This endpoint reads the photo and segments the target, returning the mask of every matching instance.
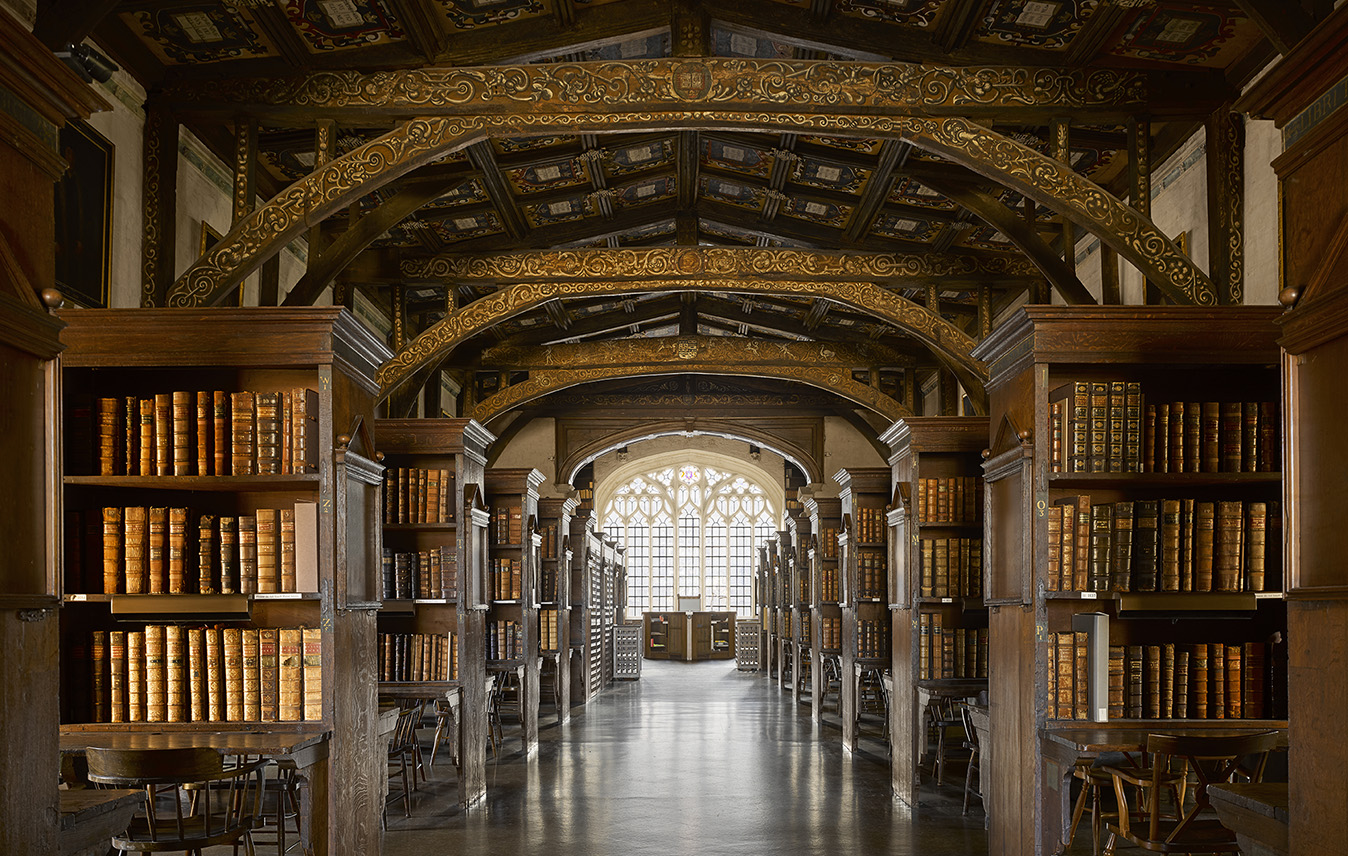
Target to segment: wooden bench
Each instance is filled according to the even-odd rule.
[[[137,789],[96,789],[61,790],[59,852],[63,856],[104,856],[109,850],[112,836],[126,830],[132,818],[144,805],[144,791]]]
[[[1208,789],[1209,799],[1222,824],[1236,834],[1241,851],[1246,856],[1284,856],[1288,854],[1289,797],[1287,783],[1234,783],[1211,785]]]

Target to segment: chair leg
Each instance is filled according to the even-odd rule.
[[[974,775],[977,770],[978,752],[977,747],[971,751],[966,775],[962,811],[962,815],[967,815],[969,807],[969,800],[971,789],[971,783]]]
[[[1104,852],[1104,856],[1114,856],[1117,840],[1117,836],[1114,832],[1110,832],[1105,845]]]

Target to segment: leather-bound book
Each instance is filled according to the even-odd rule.
[[[168,593],[184,593],[188,591],[185,577],[186,567],[188,510],[183,507],[168,508],[167,555],[166,559],[167,587]]]
[[[231,471],[233,475],[251,475],[256,473],[256,416],[253,392],[243,391],[230,393]]]
[[[166,722],[181,722],[188,721],[188,700],[187,693],[188,653],[186,647],[183,627],[177,624],[164,626],[165,640],[165,680]]]
[[[1267,512],[1264,516],[1264,553],[1261,568],[1263,577],[1259,582],[1260,588],[1251,588],[1255,591],[1283,591],[1282,564],[1282,552],[1283,544],[1281,507],[1278,501],[1268,501],[1266,505]]]
[[[1073,718],[1080,720],[1088,719],[1090,715],[1088,669],[1088,641],[1086,632],[1073,632],[1072,636],[1074,663],[1074,670],[1073,674],[1074,686]]]
[[[1131,381],[1125,383],[1124,392],[1123,455],[1123,472],[1143,472],[1143,398],[1140,382]]]
[[[172,449],[171,475],[180,476],[192,475],[196,457],[192,434],[192,428],[195,421],[195,411],[192,391],[174,391],[171,395],[171,425]]]
[[[279,447],[281,474],[291,474],[295,472],[293,455],[294,449],[294,397],[293,392],[287,390],[279,393],[280,411],[279,423],[281,434]]]
[[[1242,718],[1253,719],[1264,719],[1267,715],[1268,665],[1264,643],[1253,642],[1243,644],[1243,691],[1242,695],[1243,709]]]
[[[230,435],[231,423],[230,413],[231,403],[229,394],[223,391],[212,391],[212,474],[220,476],[233,474],[230,466],[232,462],[232,439]]]
[[[294,508],[283,508],[278,511],[278,559],[277,578],[278,590],[282,592],[296,592],[296,541]]]
[[[1113,506],[1108,503],[1099,503],[1091,506],[1090,552],[1088,586],[1085,590],[1096,592],[1106,592],[1110,590],[1113,525]]]
[[[1148,405],[1148,409],[1155,409],[1155,436],[1152,444],[1154,448],[1154,464],[1150,471],[1161,473],[1173,471],[1170,455],[1171,446],[1170,429],[1170,419],[1171,405],[1167,403]]]
[[[125,473],[125,434],[122,424],[122,413],[123,407],[121,399],[116,398],[100,397],[96,405],[96,433],[98,474],[104,476],[119,475]]]
[[[1244,716],[1242,672],[1243,667],[1242,646],[1238,644],[1231,644],[1226,646],[1226,667],[1225,671],[1226,689],[1226,697],[1225,716],[1229,719],[1240,719]]]
[[[1190,471],[1186,457],[1185,434],[1185,418],[1186,404],[1182,402],[1172,402],[1169,406],[1169,467],[1168,472],[1175,473]]]
[[[1243,425],[1242,402],[1218,402],[1219,415],[1218,440],[1219,472],[1240,472],[1242,467],[1242,451]]]
[[[168,509],[164,507],[150,507],[147,511],[147,529],[146,592],[154,594],[167,593],[167,581]]]
[[[429,470],[420,467],[417,471],[417,490],[416,523],[425,523],[429,521],[427,517],[429,482]]]
[[[223,652],[220,628],[209,627],[204,630],[206,672],[205,689],[208,721],[215,722],[226,721],[226,707],[223,693],[224,681],[224,671]]]
[[[1196,500],[1192,498],[1180,499],[1180,591],[1194,591],[1195,550],[1196,546]]]
[[[1055,656],[1057,676],[1056,719],[1074,719],[1075,693],[1074,677],[1076,666],[1076,660],[1074,646],[1074,634],[1070,632],[1056,633],[1056,643]]]
[[[1206,643],[1193,644],[1190,654],[1189,711],[1192,719],[1208,719],[1209,679],[1209,651]]]
[[[238,540],[237,518],[222,516],[219,520],[219,592],[227,594],[240,593],[239,585]]]
[[[1220,402],[1206,401],[1199,404],[1200,411],[1199,472],[1218,472],[1221,465],[1221,434]]]
[[[1210,643],[1208,655],[1208,670],[1210,681],[1210,686],[1208,710],[1210,718],[1223,719],[1226,715],[1226,687],[1227,683],[1226,672],[1227,667],[1226,652],[1226,646],[1222,643]]]
[[[431,569],[430,556],[428,552],[423,551],[416,554],[417,568],[416,585],[414,591],[416,597],[424,599],[431,597]]]
[[[1108,464],[1109,438],[1108,434],[1109,386],[1108,382],[1090,382],[1090,408],[1088,440],[1089,447],[1088,458],[1088,472],[1107,472]]]
[[[139,428],[138,435],[140,443],[138,473],[142,476],[152,476],[157,474],[155,463],[156,458],[155,451],[157,440],[155,429],[155,402],[153,398],[139,400]]]
[[[195,425],[195,474],[201,476],[216,474],[213,467],[213,413],[212,394],[208,391],[197,391],[195,395],[194,407]]]
[[[119,507],[105,507],[101,510],[102,528],[102,547],[103,593],[112,594],[121,592],[125,566],[123,550],[123,509]]]
[[[1194,531],[1194,563],[1193,592],[1207,592],[1213,590],[1214,555],[1215,541],[1216,504],[1210,501],[1196,501],[1195,506]]]
[[[1240,450],[1240,472],[1254,472],[1258,470],[1261,453],[1261,439],[1259,429],[1259,402],[1246,401],[1241,403]]]
[[[427,571],[425,578],[426,596],[431,598],[438,599],[446,597],[442,586],[443,576],[439,550],[425,551]]]
[[[257,570],[257,591],[263,593],[274,593],[280,591],[279,519],[278,510],[269,508],[258,508],[255,513],[256,558]]]
[[[1174,706],[1175,670],[1175,643],[1165,643],[1160,646],[1160,695],[1159,718],[1167,719],[1172,718]]]
[[[441,488],[440,482],[442,470],[436,469],[429,469],[427,473],[426,489],[425,494],[426,522],[433,523],[440,523],[445,522],[441,514],[440,492]]]
[[[1185,472],[1203,472],[1203,405],[1199,402],[1186,402],[1184,408],[1184,416],[1182,426],[1183,436]]]
[[[1216,502],[1214,533],[1213,585],[1215,591],[1234,592],[1241,590],[1243,579],[1243,529],[1245,521],[1243,502],[1239,500],[1221,500]]]
[[[154,474],[160,476],[173,476],[173,410],[171,393],[159,393],[153,397],[154,441]]]
[[[217,540],[216,518],[212,515],[201,515],[198,520],[197,569],[197,592],[204,594],[215,593],[218,589],[218,576],[216,572],[219,555],[219,547]]]
[[[123,449],[123,464],[126,475],[139,475],[152,473],[142,473],[140,469],[140,427],[141,423],[140,400],[133,396],[122,397],[122,427],[124,432]]]
[[[1277,404],[1271,401],[1259,402],[1259,457],[1258,472],[1277,472],[1281,470],[1281,446],[1278,440],[1278,427]]]
[[[1185,719],[1189,717],[1188,697],[1190,682],[1189,662],[1191,654],[1187,646],[1181,646],[1176,649],[1175,655],[1174,678],[1174,697],[1173,718],[1180,719]]]
[[[261,628],[258,632],[259,696],[260,701],[259,718],[263,721],[274,721],[278,720],[279,688],[279,641],[277,628]]]
[[[203,627],[191,627],[186,630],[187,638],[188,666],[186,694],[188,702],[188,720],[194,722],[207,722],[207,701],[205,696],[206,664],[205,631]]]
[[[1160,719],[1161,703],[1162,699],[1161,686],[1162,681],[1161,672],[1161,647],[1157,645],[1145,646],[1145,669],[1144,700],[1145,706],[1143,714],[1147,719]]]
[[[301,388],[293,391],[293,412],[292,441],[294,445],[293,460],[296,473],[318,472],[318,427],[319,397],[317,392],[311,389]]]
[[[1126,659],[1125,663],[1127,687],[1126,706],[1126,718],[1142,718],[1144,711],[1144,677],[1143,646],[1137,645],[1126,646]]]
[[[383,522],[387,525],[397,524],[397,505],[398,475],[399,469],[394,467],[388,467],[385,471],[383,487]]]
[[[145,694],[146,690],[146,668],[145,635],[143,630],[127,631],[126,639],[127,645],[127,722],[144,722],[146,718]]]
[[[1115,720],[1125,718],[1125,662],[1123,646],[1109,646],[1108,673],[1108,720]]]
[[[1047,510],[1047,563],[1045,583],[1045,591],[1058,591],[1064,589],[1063,581],[1063,505],[1053,504]]]
[[[145,697],[146,703],[146,722],[165,722],[167,715],[166,679],[166,637],[164,625],[147,625],[145,629],[146,687]]]
[[[298,721],[303,719],[304,712],[303,679],[303,651],[301,629],[288,627],[279,629],[280,658],[279,673],[278,718],[282,721]]]
[[[252,594],[258,592],[257,519],[252,515],[241,515],[238,519],[239,575],[239,593]]]
[[[1158,577],[1160,545],[1160,503],[1156,500],[1139,500],[1134,503],[1135,517],[1133,531],[1133,590],[1149,592],[1158,590]]]
[[[242,687],[243,720],[256,722],[261,720],[261,707],[259,657],[259,631],[255,629],[242,629],[241,634]]]
[[[1126,419],[1125,394],[1126,384],[1122,381],[1111,381],[1109,385],[1108,400],[1108,434],[1106,472],[1123,472],[1125,465],[1124,455],[1125,445],[1125,429]]]
[[[140,594],[146,591],[146,586],[148,551],[148,529],[147,508],[138,506],[124,508],[123,513],[123,541],[124,571],[123,592],[130,594]]]
[[[243,671],[243,660],[241,630],[236,627],[226,627],[221,630],[224,688],[223,693],[226,719],[231,722],[239,722],[244,720]]]
[[[89,648],[91,710],[93,722],[100,723],[110,721],[109,641],[107,631],[100,630],[91,632],[91,639]]]
[[[1051,393],[1049,401],[1050,468],[1051,472],[1063,472],[1065,467],[1064,446],[1065,422],[1067,418],[1068,406],[1064,401],[1054,399]]]
[[[1117,592],[1132,592],[1132,584],[1134,508],[1134,501],[1124,500],[1113,503],[1109,571],[1110,581],[1109,590]]]
[[[256,472],[260,474],[279,474],[281,470],[281,459],[280,446],[282,433],[280,423],[280,398],[277,392],[257,392],[255,396],[255,426]]]
[[[126,631],[109,631],[107,635],[107,648],[109,672],[108,677],[109,698],[108,721],[115,723],[126,722]]]

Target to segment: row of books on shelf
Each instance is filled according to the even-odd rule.
[[[486,629],[486,659],[491,660],[504,660],[517,659],[524,656],[523,634],[520,622],[509,620],[489,622]]]
[[[1082,472],[1229,473],[1272,472],[1280,468],[1276,405],[1271,401],[1218,401],[1146,403],[1139,382],[1111,381],[1075,381],[1055,389],[1049,396],[1050,434],[1050,468],[1056,472]]]
[[[458,679],[458,652],[456,635],[452,633],[436,634],[410,633],[380,633],[378,640],[378,672],[382,681],[390,682],[403,681],[438,681]]]
[[[795,621],[795,638],[797,641],[808,645],[811,641],[811,615],[807,612],[801,612],[797,614]]]
[[[67,662],[73,695],[68,718],[99,723],[148,722],[253,722],[322,720],[322,639],[320,629],[293,627],[253,629],[171,625],[147,625],[141,630],[92,631],[85,642],[75,642]],[[87,687],[87,700],[79,698]]]
[[[149,398],[125,397],[75,398],[69,409],[68,467],[72,474],[96,474],[102,476],[207,476],[310,473],[318,470],[318,394],[311,389],[264,392],[180,391],[157,393]]]
[[[840,651],[843,646],[843,618],[820,616],[820,631],[821,647],[828,651]]]
[[[822,531],[819,540],[819,547],[821,551],[822,558],[827,559],[836,559],[838,556],[838,545],[839,529],[835,527],[825,527]]]
[[[889,621],[862,619],[857,622],[857,657],[871,659],[888,658],[891,653],[889,635]]]
[[[552,559],[559,558],[558,545],[558,526],[555,524],[549,524],[541,527],[539,531],[541,538],[541,545],[542,557],[545,559]]]
[[[457,555],[454,545],[443,545],[437,548],[416,552],[396,552],[391,548],[386,547],[382,549],[381,566],[382,599],[457,599],[458,587],[458,574]]]
[[[944,627],[944,617],[939,613],[923,613],[919,615],[918,675],[920,680],[979,679],[988,678],[988,628],[964,628]]]
[[[549,607],[540,609],[539,613],[540,639],[540,649],[546,651],[559,651],[558,622],[558,609]]]
[[[810,597],[810,582],[808,566],[803,562],[798,568],[795,578],[796,584],[796,602],[801,603],[805,603],[809,601]]]
[[[76,591],[100,591],[106,594],[245,593],[312,592],[318,589],[317,540],[317,504],[301,501],[288,508],[259,508],[248,514],[233,515],[195,514],[186,507],[108,507],[67,512],[66,523],[67,586]]]
[[[553,567],[540,569],[540,587],[539,596],[540,602],[555,602],[559,601],[558,590],[558,571]]]
[[[858,596],[862,598],[885,599],[887,591],[887,561],[884,553],[876,550],[860,550],[857,555],[859,591]]]
[[[823,568],[820,577],[820,599],[824,602],[835,603],[840,600],[839,581],[839,572],[837,568]]]
[[[854,510],[854,522],[857,542],[862,543],[881,543],[885,542],[887,525],[885,508],[859,507]]]
[[[1257,642],[1225,643],[1171,643],[1109,647],[1108,676],[1108,715],[1110,719],[1261,719],[1284,715],[1282,700],[1271,694],[1273,665],[1268,643]],[[1087,654],[1088,634],[1081,632],[1053,633],[1049,674],[1049,718],[1088,719],[1087,700],[1088,662]]]
[[[963,597],[978,598],[982,596],[983,563],[982,558],[982,538],[956,538],[922,539],[920,543],[920,572],[919,589],[921,597]]]
[[[1280,583],[1281,511],[1277,501],[1207,500],[1185,499],[1133,500],[1092,504],[1088,495],[1060,499],[1048,508],[1048,574],[1045,588],[1050,591],[1141,592],[1264,592],[1271,582],[1275,591]]]
[[[493,599],[500,601],[521,599],[523,587],[521,560],[514,558],[493,558],[491,562],[492,586]]]
[[[972,524],[981,520],[982,505],[981,501],[983,478],[974,476],[918,478],[917,505],[917,520],[919,524]]]
[[[491,517],[489,539],[493,545],[521,545],[523,541],[523,523],[522,508],[518,506],[499,506],[492,510]]]
[[[384,494],[384,524],[417,524],[454,522],[455,516],[455,475],[450,469],[392,467],[385,469]]]

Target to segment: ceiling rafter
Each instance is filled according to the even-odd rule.
[[[528,233],[529,229],[521,210],[495,161],[494,153],[489,142],[480,142],[470,145],[467,150],[471,161],[480,172],[487,194],[491,199],[510,237],[516,240],[522,240]]]

